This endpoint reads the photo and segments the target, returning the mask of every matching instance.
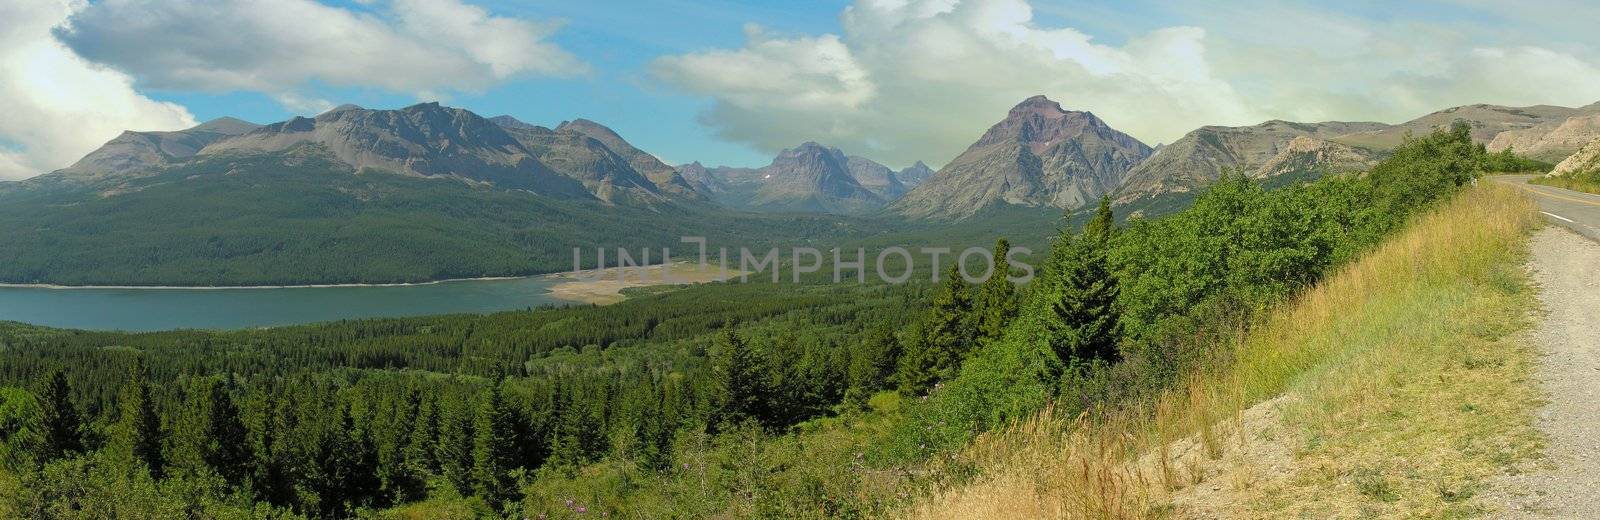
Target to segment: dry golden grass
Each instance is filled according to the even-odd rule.
[[[1533,353],[1514,333],[1526,327],[1533,301],[1520,266],[1526,235],[1538,222],[1532,203],[1510,188],[1486,183],[1416,220],[1397,236],[1271,313],[1231,345],[1231,355],[1149,406],[1094,419],[1055,417],[1049,410],[1022,424],[981,437],[963,454],[984,471],[976,481],[936,493],[907,512],[917,518],[1059,518],[1240,517],[1465,516],[1478,510],[1470,499],[1476,482],[1538,452],[1539,438],[1529,419],[1538,397],[1529,379]]]
[[[1534,177],[1529,183],[1545,185],[1583,192],[1600,194],[1600,173],[1591,172],[1584,174],[1570,174],[1552,177],[1542,176]]]

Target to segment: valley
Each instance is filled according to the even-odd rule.
[[[1486,173],[1554,170],[1575,180],[1589,174],[1587,145],[1559,158],[1565,167],[1518,155],[1517,143],[1487,150],[1502,134],[1554,161],[1586,128],[1584,109],[1483,107],[1448,109],[1403,125],[1275,120],[1247,127],[1206,126],[1152,148],[1086,111],[1073,111],[1043,96],[1028,97],[938,171],[920,162],[899,170],[818,142],[793,145],[762,167],[671,166],[586,118],[549,128],[425,102],[393,111],[348,106],[264,126],[226,118],[178,132],[127,132],[74,166],[0,188],[0,222],[14,231],[0,248],[0,512],[81,507],[92,515],[159,516],[161,508],[200,507],[209,516],[268,510],[268,518],[562,516],[582,508],[628,516],[948,516],[950,511],[991,511],[991,487],[1016,485],[1040,450],[1079,450],[1080,445],[1016,444],[1015,426],[1149,440],[1143,423],[1123,423],[1124,413],[1166,415],[1220,366],[1267,372],[1226,402],[1197,401],[1183,425],[1208,424],[1215,416],[1285,391],[1300,369],[1255,365],[1225,348],[1257,331],[1242,324],[1268,319],[1349,276],[1346,269],[1390,261],[1388,250],[1477,203],[1492,237],[1471,240],[1512,241],[1527,223],[1492,220],[1515,212],[1514,196],[1474,186]],[[909,266],[909,281],[833,283],[831,249],[991,248],[999,273],[1037,278],[1014,286],[1005,276],[965,280],[950,264]],[[702,236],[708,249],[791,250],[802,245],[819,251],[813,272],[785,254],[746,283],[682,262]],[[673,262],[641,267],[652,276],[623,280],[614,267],[603,272],[573,270],[574,249],[589,269],[596,250],[673,251]],[[1139,507],[1213,508],[1217,496],[1115,488],[1142,498]],[[1588,199],[1519,183],[1576,225],[1590,215],[1559,202]],[[1145,510],[1070,498],[1104,511],[1138,517]],[[1156,425],[1161,444],[1201,427]],[[167,485],[206,488],[203,506]],[[4,424],[35,424],[63,431],[55,438]],[[1227,470],[1179,456],[1197,474]],[[1057,494],[1008,504],[1048,508]],[[1497,263],[1507,254],[1503,242],[1483,243]],[[1398,349],[1410,344],[1378,335],[1368,339]],[[1498,182],[1523,183],[1531,176],[1496,176]],[[1494,430],[1506,443],[1526,432]]]

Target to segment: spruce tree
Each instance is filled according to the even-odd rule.
[[[993,271],[988,279],[980,286],[975,300],[976,322],[979,338],[987,340],[997,339],[1003,334],[1005,328],[1017,314],[1018,305],[1016,288],[1009,279],[1011,271],[1007,258],[1010,248],[1009,242],[1003,238],[998,240],[993,252]]]
[[[931,304],[927,315],[920,326],[917,337],[908,347],[897,374],[902,392],[910,394],[918,393],[931,387],[938,381],[953,377],[962,362],[975,345],[977,339],[972,300],[968,286],[959,273],[959,268],[952,266]]]
[[[770,372],[763,356],[737,335],[730,325],[720,332],[711,353],[711,369],[714,415],[713,425],[719,427],[734,425],[745,420],[754,420],[765,423],[769,421],[772,392],[770,388]]]
[[[439,438],[435,448],[435,458],[445,479],[463,496],[470,495],[473,491],[473,480],[472,476],[473,460],[472,452],[474,436],[473,428],[474,418],[471,407],[458,401],[452,404],[452,409],[441,413]]]
[[[1118,357],[1117,345],[1121,335],[1120,316],[1116,304],[1120,287],[1109,265],[1108,252],[1116,231],[1108,199],[1102,198],[1096,214],[1081,234],[1062,246],[1062,254],[1052,256],[1056,290],[1048,302],[1054,318],[1051,330],[1051,343],[1057,354],[1068,365],[1091,362],[1098,360],[1111,361]]]
[[[421,474],[437,473],[439,468],[435,458],[434,447],[437,442],[440,424],[437,400],[431,399],[426,399],[419,403],[418,412],[414,419],[410,437],[406,451],[405,458],[407,462],[415,467],[415,471]]]
[[[475,437],[473,447],[475,492],[489,503],[497,507],[506,501],[516,498],[516,480],[511,471],[517,466],[516,416],[505,401],[500,385],[496,382],[481,398],[477,410],[474,427]]]
[[[81,418],[71,398],[70,388],[63,372],[58,369],[52,371],[44,378],[37,396],[41,416],[40,421],[44,436],[43,455],[43,463],[83,451]]]
[[[899,340],[895,337],[893,326],[888,323],[879,323],[868,332],[862,344],[857,348],[850,350],[849,364],[847,368],[850,390],[849,400],[862,402],[874,392],[884,389],[896,371],[902,352]]]
[[[119,417],[112,430],[109,441],[116,459],[131,466],[140,465],[154,478],[162,478],[166,468],[166,461],[162,449],[164,433],[152,399],[152,391],[148,382],[148,369],[141,358],[135,362],[131,369],[129,378],[118,395]]]
[[[197,379],[191,386],[186,405],[174,429],[170,464],[195,470],[208,468],[229,482],[240,482],[247,476],[253,457],[247,430],[241,419],[239,411],[223,383],[208,379]]]

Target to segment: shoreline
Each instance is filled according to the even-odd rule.
[[[461,282],[499,281],[559,276],[566,273],[547,273],[535,275],[445,279],[422,282],[333,284],[226,286],[118,285],[66,285],[42,283],[0,283],[0,289],[15,288],[58,290],[234,290],[293,289],[401,287],[425,286]]]
[[[719,281],[740,276],[743,271],[729,270],[725,279],[720,271],[699,272],[697,265],[687,262],[644,266],[610,267],[519,276],[505,276],[445,279],[421,282],[286,285],[216,286],[132,285],[67,285],[43,283],[0,283],[0,289],[38,289],[54,291],[120,290],[137,291],[204,291],[309,289],[419,287],[445,284],[521,280],[539,280],[551,282],[545,293],[556,299],[579,304],[610,304],[626,299],[620,294],[623,289],[667,285],[696,284]],[[670,273],[677,273],[668,281],[664,275]]]

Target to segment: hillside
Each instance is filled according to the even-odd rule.
[[[1600,138],[1596,138],[1586,144],[1579,150],[1562,161],[1550,172],[1549,176],[1562,176],[1600,171]]]
[[[1517,154],[1537,160],[1553,163],[1558,163],[1575,153],[1585,145],[1596,139],[1600,139],[1600,113],[1589,113],[1571,117],[1560,121],[1547,122],[1526,129],[1506,131],[1498,135],[1486,146],[1491,153],[1509,149]]]
[[[1367,164],[1375,157],[1373,153],[1356,151],[1330,143],[1319,143],[1338,136],[1384,128],[1380,123],[1348,122],[1299,123],[1274,120],[1252,126],[1242,127],[1209,126],[1194,130],[1170,144],[1128,172],[1126,179],[1114,192],[1116,202],[1123,205],[1145,203],[1158,197],[1187,194],[1216,182],[1225,171],[1252,175],[1263,178],[1324,168],[1336,171],[1349,167]],[[1330,160],[1333,164],[1316,164],[1307,160]]]
[[[1084,206],[1121,185],[1128,171],[1152,153],[1150,147],[1116,130],[1090,112],[1068,111],[1044,96],[1034,96],[1013,107],[1004,119],[989,128],[976,142],[929,179],[889,206],[889,211],[906,217],[960,220],[997,205],[1074,209]]]
[[[585,119],[576,119],[564,122],[557,126],[556,131],[570,131],[580,133],[597,140],[609,150],[625,159],[631,168],[648,179],[660,190],[678,197],[695,200],[704,200],[704,194],[696,190],[672,167],[667,165],[655,156],[633,146],[613,130],[599,123]]]
[[[679,180],[597,123],[571,123],[556,131],[502,117],[497,123],[463,110],[427,103],[396,110],[370,110],[348,105],[316,116],[260,126],[225,119],[182,132],[125,134],[70,168],[0,187],[0,225],[15,231],[0,246],[0,282],[125,285],[259,285],[419,281],[467,277],[521,275],[569,269],[574,247],[680,248],[680,236],[706,236],[753,247],[794,237],[856,236],[875,225],[818,216],[769,217],[735,213],[707,204],[701,195],[682,191]],[[666,181],[660,186],[634,167],[637,163]]]
[[[1527,233],[1536,226],[1533,204],[1509,188],[1485,185],[1434,210],[1344,268],[1266,316],[1240,339],[1215,341],[1229,353],[1182,383],[1122,411],[1077,417],[1047,410],[1020,424],[980,437],[959,456],[984,475],[968,483],[953,485],[911,507],[911,518],[1144,518],[1156,510],[1180,518],[1458,517],[1496,512],[1505,503],[1481,496],[1492,479],[1533,460],[1541,442],[1531,423],[1540,396],[1531,376],[1536,353],[1528,346],[1526,309],[1536,304],[1521,266]]]
[[[259,125],[232,118],[225,117],[210,121],[189,129],[169,132],[147,132],[127,131],[60,172],[65,176],[85,180],[107,176],[131,173],[151,167],[169,164],[193,156],[207,146],[220,140],[246,133],[256,129]]]
[[[1392,149],[1403,142],[1406,135],[1421,136],[1439,129],[1446,129],[1458,120],[1471,125],[1474,142],[1488,144],[1502,132],[1527,129],[1548,123],[1558,123],[1580,113],[1583,109],[1546,105],[1523,107],[1512,107],[1484,104],[1476,104],[1449,108],[1431,113],[1401,124],[1378,129],[1357,131],[1334,138],[1338,143],[1378,150]]]
[[[1252,178],[1281,184],[1285,179],[1306,179],[1328,174],[1365,171],[1378,163],[1382,157],[1378,153],[1308,136],[1299,136],[1287,143],[1278,154],[1247,174]]]

